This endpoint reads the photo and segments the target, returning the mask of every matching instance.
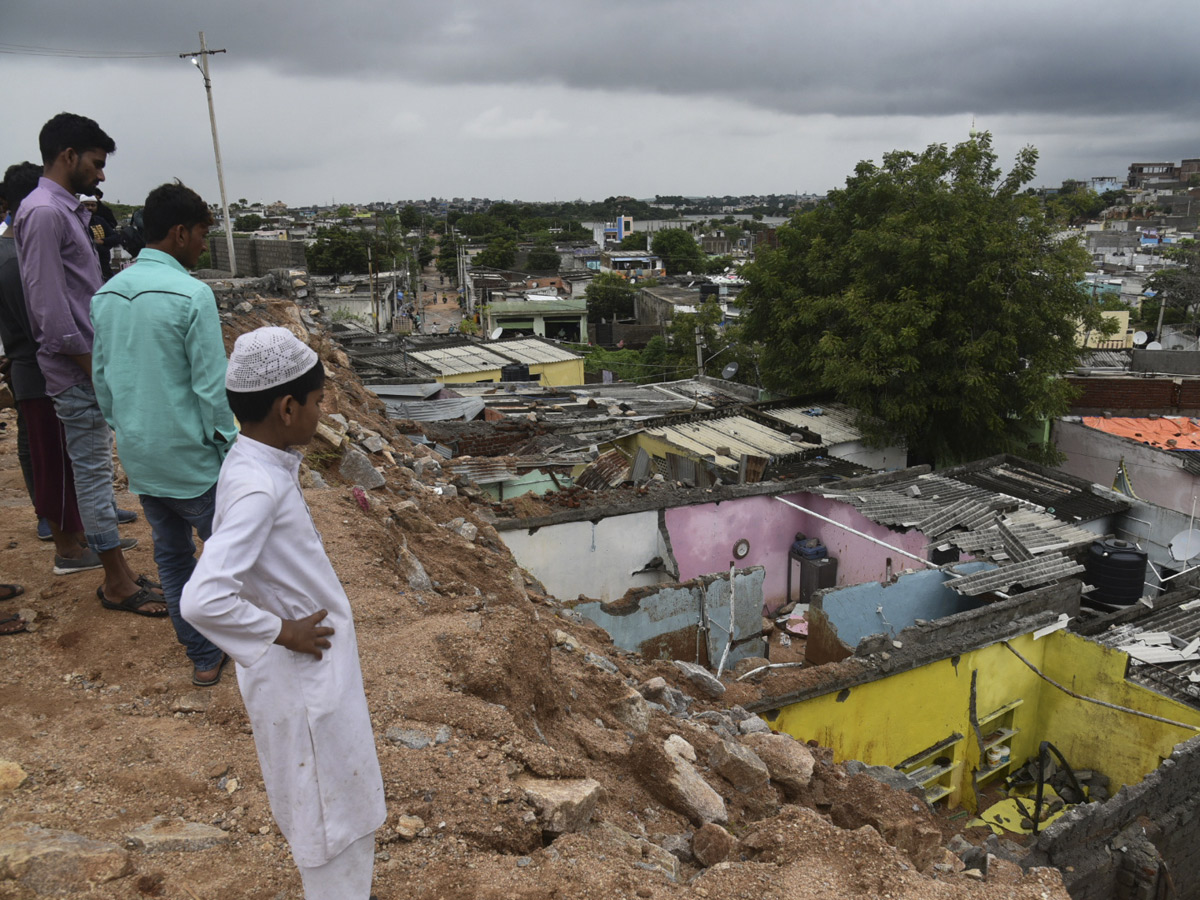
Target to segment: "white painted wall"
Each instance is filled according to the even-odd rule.
[[[540,527],[531,536],[528,529],[500,531],[500,536],[520,566],[540,580],[552,595],[565,600],[583,596],[604,601],[619,599],[631,588],[652,585],[672,580],[670,576],[661,570],[635,576],[631,574],[658,556],[667,558],[658,527],[658,510],[642,512],[602,519],[598,522],[582,521]]]

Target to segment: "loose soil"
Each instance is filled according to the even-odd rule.
[[[388,822],[378,833],[375,891],[382,900],[406,898],[781,898],[1067,898],[1058,873],[995,862],[985,883],[963,875],[957,858],[927,840],[945,824],[922,803],[862,775],[850,777],[820,749],[813,784],[801,796],[785,797],[774,786],[743,795],[703,764],[718,736],[705,724],[654,712],[648,736],[635,739],[612,713],[615,701],[656,675],[694,696],[673,666],[617,651],[600,628],[577,623],[523,574],[469,496],[438,496],[410,468],[426,452],[396,435],[377,400],[358,383],[337,348],[314,328],[311,337],[332,375],[328,406],[388,439],[396,465],[384,464],[388,485],[370,492],[365,511],[337,473],[338,451],[317,441],[307,460],[328,485],[307,488],[306,498],[355,611],[364,678],[387,792]],[[251,731],[231,667],[217,688],[200,692],[168,622],[103,610],[95,596],[98,573],[52,576],[53,545],[40,543],[17,463],[14,414],[2,412],[7,434],[0,439],[0,581],[23,583],[27,594],[3,606],[32,612],[32,632],[0,639],[0,758],[18,763],[29,775],[24,785],[0,795],[0,827],[27,822],[125,846],[127,833],[160,815],[221,827],[233,841],[220,849],[154,854],[130,849],[131,875],[93,888],[86,897],[281,900],[302,897],[298,875],[268,809]],[[682,863],[677,883],[646,867],[641,850],[606,825],[655,843],[696,830],[685,817],[657,802],[634,746],[675,733],[696,746],[699,772],[725,799],[736,846],[728,861],[706,869]],[[526,772],[545,777],[591,777],[606,789],[589,828],[549,841],[513,778]],[[270,321],[308,333],[290,302],[265,302],[227,326],[227,336]],[[128,555],[138,572],[155,573],[149,528],[142,518],[122,531],[140,542]],[[392,725],[450,738],[413,750],[384,738]],[[34,896],[1,868],[0,899]],[[458,516],[480,527],[474,542],[441,526]],[[433,589],[412,589],[410,555],[421,562]],[[420,817],[425,827],[408,840],[396,829],[402,816]],[[616,675],[585,660],[587,652],[615,663]],[[120,489],[120,506],[139,510],[137,499]],[[558,630],[569,633],[579,649],[554,642]],[[716,707],[697,698],[692,712]]]

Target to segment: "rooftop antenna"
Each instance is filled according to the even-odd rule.
[[[1180,531],[1168,542],[1168,548],[1173,559],[1179,562],[1184,562],[1200,555],[1200,530],[1192,528]]]
[[[1150,350],[1159,350],[1163,349],[1163,345],[1158,341],[1152,341],[1147,344],[1145,349]]]
[[[1133,342],[1135,346],[1140,347],[1144,346],[1147,342],[1149,337],[1147,333],[1139,330],[1133,336]]]
[[[498,340],[501,336],[504,330],[502,326],[498,326],[489,334],[489,339],[493,341]]]
[[[721,374],[723,379],[729,380],[739,371],[739,363],[736,361],[732,361],[724,367]]]

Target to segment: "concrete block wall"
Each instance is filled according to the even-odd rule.
[[[1060,869],[1073,900],[1109,900],[1113,898],[1155,898],[1166,895],[1184,900],[1200,900],[1200,855],[1195,851],[1200,841],[1200,736],[1178,745],[1172,755],[1137,785],[1126,786],[1108,801],[1075,807],[1044,831],[1022,861],[1024,867],[1052,865]],[[1173,892],[1166,889],[1168,879]]]
[[[237,268],[236,274],[240,276],[263,276],[275,269],[306,267],[306,242],[298,240],[282,240],[260,239],[234,234],[234,246]],[[223,234],[217,233],[209,236],[209,247],[213,268],[230,272],[226,239]]]

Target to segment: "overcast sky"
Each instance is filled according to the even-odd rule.
[[[1069,4],[1058,0],[889,0],[741,0],[440,0],[346,0],[313,4],[294,0],[120,0],[0,0],[0,73],[4,79],[1,164],[37,158],[37,132],[48,117],[64,109],[94,117],[118,143],[105,184],[110,198],[139,204],[151,187],[176,176],[214,201],[219,197],[202,77],[179,53],[196,49],[201,28],[211,48],[229,51],[210,58],[214,97],[229,199],[302,204],[452,196],[543,200],[672,194],[819,193],[841,184],[859,160],[966,138],[972,119],[991,133],[1005,166],[1026,143],[1040,150],[1037,185],[1101,175],[1125,176],[1129,162],[1200,157],[1200,17],[1195,2]],[[27,47],[106,55],[163,54],[139,59],[30,54]]]

